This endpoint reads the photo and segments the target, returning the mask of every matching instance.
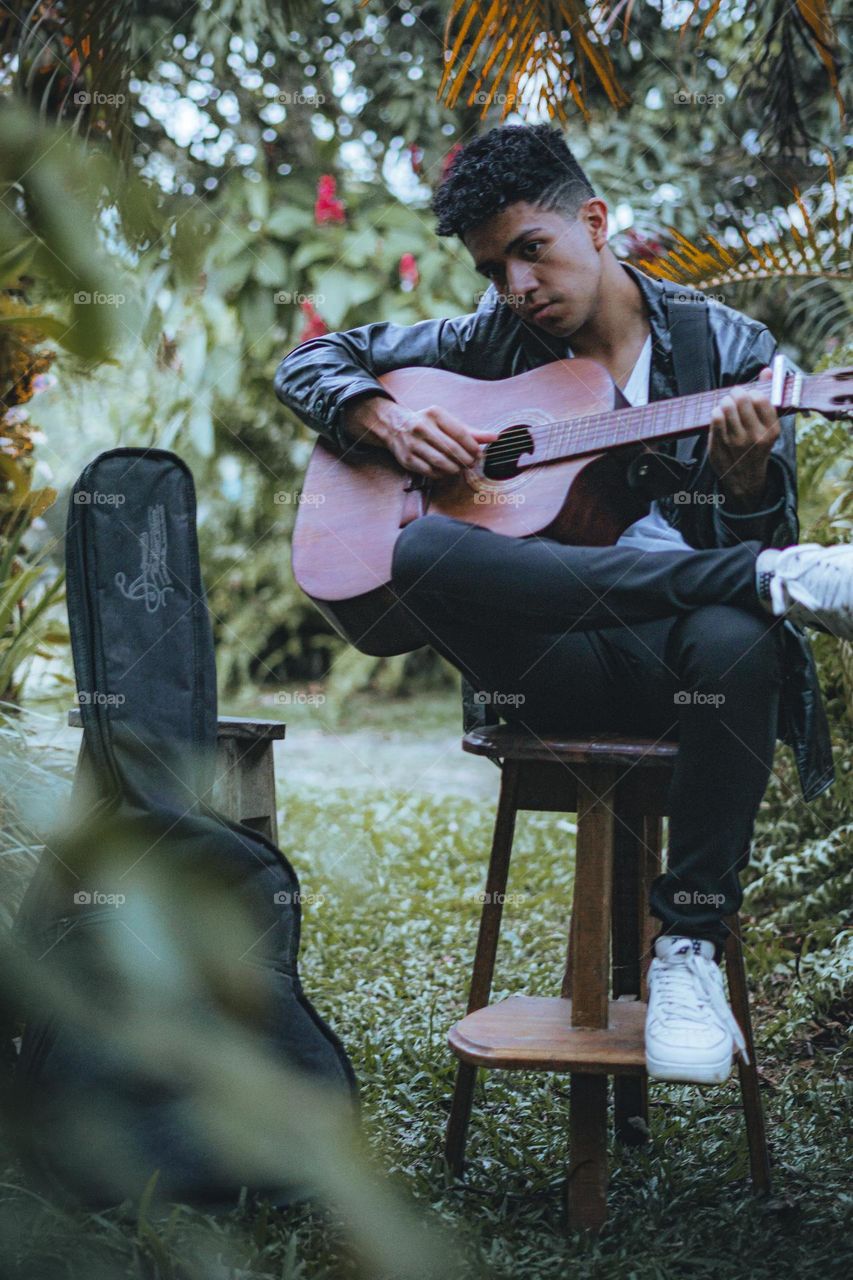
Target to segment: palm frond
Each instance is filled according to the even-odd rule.
[[[496,0],[452,0],[444,31],[444,71],[437,97],[453,108],[469,82],[466,106],[482,105],[481,118],[491,106],[502,104],[501,120],[519,104],[522,89],[540,80],[535,100],[528,103],[567,123],[565,103],[571,98],[588,121],[588,82],[598,82],[614,110],[629,104],[630,96],[620,81],[607,47],[611,30],[621,18],[623,44],[627,39],[637,0]],[[846,116],[840,86],[839,41],[832,22],[828,0],[774,0],[760,9],[763,26],[762,47],[744,86],[758,85],[764,121],[788,151],[795,141],[812,140],[803,120],[802,94],[795,89],[803,80],[803,65],[816,58],[823,65],[842,123]],[[713,0],[703,9],[703,0],[696,0],[681,28],[681,39],[692,29],[698,45],[723,7],[722,0]]]
[[[822,65],[837,107],[839,120],[843,128],[846,121],[845,105],[840,86],[840,44],[831,19],[827,0],[775,0],[757,10],[764,28],[754,57],[738,92],[747,99],[758,123],[759,137],[774,141],[782,156],[806,153],[821,141],[807,125],[807,118],[817,96],[814,72]]]
[[[780,324],[808,363],[813,361],[834,344],[847,340],[853,328],[849,208],[853,183],[839,191],[831,162],[828,182],[821,190],[805,195],[795,188],[793,201],[785,211],[748,214],[730,208],[722,227],[691,238],[672,225],[663,230],[639,215],[638,224],[649,223],[645,236],[631,229],[625,234],[625,253],[618,248],[619,236],[613,240],[619,254],[649,275],[697,289],[752,314],[763,313],[778,334]]]
[[[842,121],[845,117],[845,106],[840,87],[839,41],[835,31],[827,0],[775,0],[775,4],[763,6],[767,23],[764,38],[764,58],[769,58],[774,38],[781,44],[783,57],[794,46],[796,34],[805,39],[814,55],[823,63]],[[696,35],[697,42],[702,38],[722,6],[722,0],[714,0],[703,14]],[[683,37],[700,10],[703,0],[694,0],[692,11],[680,29]],[[790,75],[781,78],[786,87],[790,89]],[[781,69],[777,64],[772,70],[777,71]]]
[[[824,65],[839,111],[840,119],[845,120],[845,104],[840,90],[839,75],[840,64],[839,53],[839,43],[832,23],[827,0],[796,0],[796,10],[810,33],[814,50]]]
[[[696,36],[697,41],[704,37],[705,33],[721,7],[722,0],[713,0],[702,17]],[[690,25],[700,9],[703,0],[694,0],[693,8],[690,14],[681,27],[681,37],[685,36]]]
[[[746,228],[742,216],[733,216],[722,235],[727,242],[710,232],[704,233],[704,244],[685,236],[674,225],[667,228],[671,246],[663,253],[645,254],[641,245],[628,257],[649,274],[704,290],[756,280],[773,280],[792,277],[827,280],[850,280],[850,222],[841,205],[834,167],[830,158],[829,167],[830,194],[820,211],[810,206],[798,188],[794,189],[795,206],[789,208],[784,215],[771,212],[762,215],[755,228]]]
[[[502,102],[502,119],[519,104],[522,89],[541,79],[535,105],[566,123],[565,99],[570,96],[585,118],[590,118],[586,103],[587,81],[592,76],[603,89],[612,107],[619,109],[631,100],[619,81],[605,42],[583,0],[537,0],[523,5],[516,0],[453,0],[444,31],[445,66],[437,96],[451,108],[455,106],[470,75],[472,82],[464,104],[471,106],[482,103],[481,118],[493,103]],[[475,59],[481,63],[480,72],[471,74]]]

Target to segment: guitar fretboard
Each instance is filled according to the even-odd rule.
[[[738,391],[761,388],[770,394],[770,383],[757,382],[716,389],[688,396],[541,424],[531,425],[528,429],[535,444],[534,452],[518,459],[518,467],[531,466],[630,444],[692,432],[709,426],[714,409],[727,396]],[[802,404],[798,393],[796,407],[805,409],[807,402],[807,384],[819,381],[817,377],[802,378]],[[793,377],[786,377],[779,413],[791,404],[790,396]],[[491,452],[494,459],[500,451],[499,447]]]

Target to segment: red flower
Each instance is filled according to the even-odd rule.
[[[419,282],[420,277],[416,259],[412,253],[408,252],[401,256],[398,267],[401,284],[404,290],[410,290],[416,287]]]
[[[410,154],[410,161],[413,172],[418,176],[422,171],[422,165],[424,152],[422,147],[416,143],[409,143],[406,148]]]
[[[441,168],[440,181],[444,182],[448,176],[457,155],[462,149],[462,144],[457,142],[444,157]]]
[[[336,198],[336,180],[333,175],[325,174],[319,178],[314,210],[315,220],[318,225],[330,222],[341,224],[345,222],[345,208],[341,201]]]
[[[304,318],[306,319],[298,339],[297,345],[328,333],[329,329],[322,317],[316,310],[310,300],[304,299],[299,302]]]
[[[659,240],[646,238],[631,227],[625,232],[630,252],[634,256],[641,259],[652,260],[665,256],[666,252],[665,246]]]

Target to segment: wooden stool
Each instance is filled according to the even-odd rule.
[[[459,1060],[446,1137],[445,1158],[455,1176],[464,1168],[466,1137],[478,1067],[570,1071],[570,1128],[567,1209],[569,1227],[596,1232],[607,1216],[607,1076],[614,1075],[614,1119],[617,1138],[628,1145],[642,1142],[647,1134],[647,1082],[645,1064],[646,965],[659,924],[648,915],[648,892],[661,864],[662,820],[678,743],[606,736],[581,739],[539,738],[502,725],[476,730],[463,737],[463,750],[502,762],[502,779],[466,1017],[451,1029],[447,1041]],[[517,811],[577,812],[576,866],[567,958],[560,997],[515,995],[488,1006]],[[731,1004],[746,1041],[750,1064],[738,1063],[753,1186],[757,1192],[769,1190],[769,1164],[751,1025],[738,916],[730,916],[725,958]]]
[[[216,779],[210,803],[230,820],[242,823],[278,845],[276,809],[273,742],[285,738],[286,725],[278,721],[223,717],[218,720],[217,733]],[[80,708],[72,708],[68,714],[68,724],[73,727],[82,728]]]

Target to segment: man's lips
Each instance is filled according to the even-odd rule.
[[[535,319],[542,315],[557,305],[553,302],[545,302],[532,309],[528,312],[528,319]]]

